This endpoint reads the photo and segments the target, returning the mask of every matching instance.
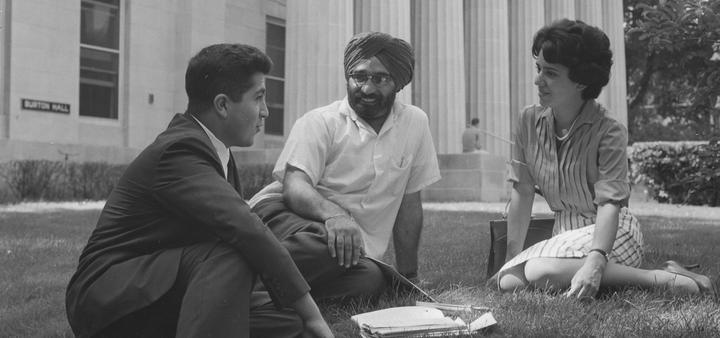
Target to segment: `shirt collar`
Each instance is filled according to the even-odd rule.
[[[228,148],[218,138],[201,122],[193,115],[193,119],[195,119],[205,132],[209,138],[221,162],[225,177],[227,180],[227,169],[230,156],[230,152]]]
[[[586,123],[591,124],[596,120],[602,117],[605,112],[601,105],[594,100],[590,98],[584,106],[580,114],[577,118],[575,125],[578,126]],[[555,118],[552,115],[552,109],[549,107],[545,107],[541,117],[551,121]]]

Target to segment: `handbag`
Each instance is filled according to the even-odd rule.
[[[488,256],[487,273],[487,279],[496,274],[499,269],[504,265],[506,256],[507,246],[507,212],[503,215],[503,219],[490,221],[490,251]],[[523,246],[523,250],[541,241],[552,237],[554,224],[554,218],[550,217],[532,217],[529,224],[526,237]]]

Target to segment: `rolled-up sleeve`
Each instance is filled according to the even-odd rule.
[[[618,123],[614,122],[600,140],[598,151],[598,179],[594,185],[595,195],[594,204],[601,205],[610,202],[621,202],[629,198],[630,192],[627,174],[628,170],[627,149],[628,136],[625,127]]]
[[[510,169],[508,175],[508,181],[515,183],[525,184],[529,184],[534,185],[534,180],[530,174],[528,166],[523,162],[514,159],[510,161]]]
[[[534,185],[535,183],[528,166],[525,154],[526,149],[528,149],[529,129],[535,127],[531,123],[533,122],[531,117],[533,117],[531,113],[530,108],[526,108],[520,115],[520,119],[518,119],[518,123],[515,128],[515,134],[512,154],[512,158],[509,163],[508,178],[507,180],[514,183],[527,184]]]
[[[328,149],[329,139],[328,127],[318,115],[311,112],[306,114],[296,121],[292,128],[284,147],[277,161],[273,171],[273,176],[278,182],[283,182],[287,164],[301,170],[306,173],[314,185],[316,185],[323,173]]]

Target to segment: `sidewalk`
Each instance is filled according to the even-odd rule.
[[[26,202],[17,204],[5,205],[0,205],[0,212],[48,212],[60,210],[99,210],[104,207],[105,201],[83,201],[81,202]]]
[[[672,217],[691,218],[711,220],[717,220],[720,227],[720,207],[694,206],[684,205],[662,204],[651,201],[636,201],[630,200],[630,209],[631,213],[637,216],[651,216]],[[496,212],[500,213],[504,212],[506,203],[502,202],[496,203],[468,202],[459,202],[455,203],[423,203],[424,210],[464,211],[491,212]],[[545,215],[552,213],[543,199],[537,199],[533,206],[533,215]]]
[[[651,201],[630,200],[630,209],[633,214],[639,216],[651,216],[674,217],[717,220],[720,227],[720,207],[693,206],[683,205],[662,204]],[[88,201],[86,202],[29,202],[11,205],[0,205],[0,212],[48,212],[60,210],[101,210],[106,201]],[[492,212],[502,213],[505,209],[506,203],[502,202],[489,203],[477,202],[459,202],[433,203],[423,202],[424,210],[437,211],[459,211]],[[533,206],[533,215],[545,215],[552,213],[543,199],[537,198]]]

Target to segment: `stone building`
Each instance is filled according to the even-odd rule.
[[[451,180],[451,170],[488,170],[496,173],[483,176],[482,181],[498,181],[510,150],[511,128],[521,107],[538,101],[533,83],[535,71],[530,49],[533,34],[545,24],[559,18],[577,18],[602,28],[609,35],[615,56],[611,82],[599,99],[622,123],[627,120],[622,0],[174,0],[0,0],[0,160],[36,158],[79,161],[128,162],[165,127],[174,113],[185,111],[184,70],[190,57],[205,45],[220,42],[240,42],[260,47],[272,57],[276,65],[267,80],[269,115],[264,132],[258,135],[252,150],[233,150],[241,156],[260,161],[272,161],[294,121],[306,111],[346,95],[342,63],[344,46],[354,33],[364,31],[383,31],[410,41],[416,50],[416,71],[414,81],[397,98],[415,104],[428,113],[436,148],[441,157],[445,176]],[[460,134],[471,117],[478,117],[486,138],[484,143],[491,154],[479,159],[461,158]]]

